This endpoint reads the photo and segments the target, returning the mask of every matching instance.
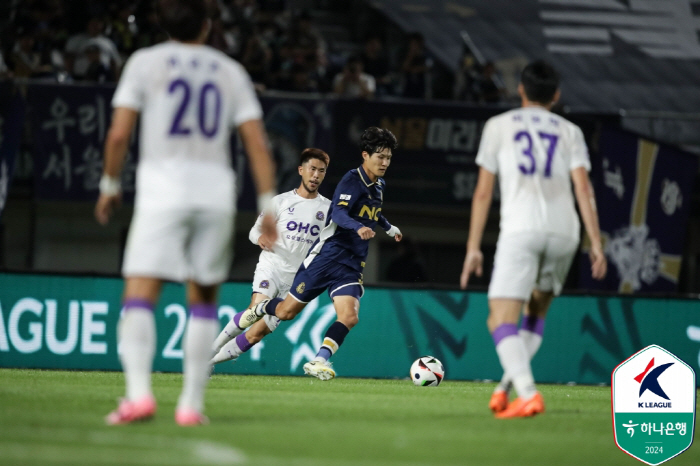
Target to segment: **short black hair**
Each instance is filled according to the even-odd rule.
[[[306,162],[312,159],[317,159],[323,162],[328,166],[330,160],[328,154],[324,151],[320,149],[316,148],[307,148],[301,153],[300,160],[300,165],[302,165]]]
[[[398,146],[397,140],[393,133],[390,130],[376,127],[368,127],[363,133],[361,137],[361,148],[363,152],[367,152],[370,156],[375,153],[377,153],[387,148],[394,149]]]
[[[521,76],[521,82],[528,100],[543,104],[548,104],[553,101],[555,94],[559,87],[560,80],[559,75],[552,65],[543,60],[538,60],[528,64],[524,69]]]
[[[157,13],[159,22],[161,26],[168,34],[172,38],[181,41],[192,41],[198,38],[202,30],[203,23],[208,17],[207,5],[205,4],[205,0],[158,0],[157,5]]]

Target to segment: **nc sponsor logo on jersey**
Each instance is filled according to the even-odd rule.
[[[301,282],[296,288],[296,292],[299,294],[301,294],[304,292],[305,288],[305,282]]]
[[[379,215],[382,209],[381,207],[371,207],[363,205],[358,216],[362,217],[366,217],[371,220],[378,221],[379,219]]]
[[[668,351],[656,345],[651,345],[641,350],[619,365],[612,373],[612,389],[613,429],[616,443],[620,449],[635,458],[650,465],[658,465],[680,454],[691,445],[694,433],[696,401],[696,386],[694,370],[682,360]]]
[[[269,288],[269,281],[267,280],[262,280],[259,285],[260,288],[267,289]]]
[[[323,211],[318,211],[316,214],[316,219],[322,221],[324,220],[325,216]]]

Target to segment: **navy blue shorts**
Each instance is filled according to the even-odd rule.
[[[359,300],[364,293],[362,273],[343,264],[330,260],[324,259],[322,255],[317,255],[306,268],[303,262],[296,274],[289,293],[300,302],[307,303],[317,297],[327,289],[331,300],[337,296],[352,296]]]

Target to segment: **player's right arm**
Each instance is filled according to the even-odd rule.
[[[594,279],[600,280],[605,277],[607,270],[607,263],[605,255],[603,251],[598,216],[596,206],[594,191],[585,167],[577,167],[571,171],[571,176],[574,186],[574,191],[579,209],[586,231],[591,242],[591,247],[589,252],[591,263],[591,274]]]
[[[363,240],[368,240],[375,236],[374,231],[370,228],[365,226],[360,222],[351,217],[350,210],[357,201],[361,195],[354,182],[354,173],[350,176],[346,175],[337,186],[333,196],[332,204],[333,208],[331,216],[331,220],[343,228],[356,231]]]
[[[264,217],[264,212],[261,212],[249,233],[249,240],[254,244],[259,246],[263,250],[273,251],[274,243],[270,243],[268,238],[262,235],[262,225]],[[279,196],[275,196],[273,199],[273,207],[275,214],[275,222],[279,217]]]
[[[483,255],[481,251],[481,242],[487,219],[492,199],[495,182],[495,174],[482,167],[481,166],[478,179],[472,201],[469,234],[466,247],[467,250],[460,279],[460,287],[464,290],[467,286],[470,275],[474,273],[478,276],[482,276]]]
[[[103,176],[100,182],[100,194],[95,209],[95,216],[98,222],[103,225],[107,224],[114,208],[118,206],[121,200],[120,174],[128,152],[130,138],[138,117],[138,112],[130,108],[118,107],[114,111],[110,128],[105,143],[105,155]]]

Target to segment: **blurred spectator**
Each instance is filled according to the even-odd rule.
[[[99,17],[93,16],[88,22],[87,27],[85,32],[77,34],[69,38],[66,44],[65,51],[66,68],[71,75],[77,79],[81,79],[85,78],[89,65],[89,61],[86,52],[87,46],[94,45],[98,47],[102,63],[118,77],[122,62],[121,57],[113,41],[103,34],[104,28],[104,21]]]
[[[1,46],[0,49],[0,79],[9,78],[7,77],[12,77],[12,75],[4,59],[4,58]]]
[[[382,95],[390,94],[391,77],[388,58],[384,52],[384,47],[379,37],[375,35],[367,38],[364,44],[363,50],[360,56],[365,72],[373,77],[376,83],[377,94]]]
[[[479,102],[486,103],[499,103],[504,95],[504,90],[500,83],[503,81],[498,77],[494,62],[489,62],[485,64],[477,81]]]
[[[278,89],[280,90],[294,92],[317,92],[318,89],[315,80],[313,80],[307,67],[302,64],[296,63],[291,68],[288,73],[285,74],[283,78],[278,81]]]
[[[110,37],[119,51],[129,56],[135,49],[136,45],[136,36],[138,29],[136,24],[135,9],[133,4],[127,1],[123,1],[117,7],[114,19],[111,22],[111,32]]]
[[[327,49],[325,41],[318,30],[313,24],[313,21],[309,11],[305,10],[293,21],[285,41],[286,45],[291,49],[291,55],[293,62],[303,64],[308,67],[309,72],[320,79],[325,79],[327,63]]]
[[[22,77],[27,78],[32,77],[36,77],[49,74],[53,71],[51,65],[42,62],[41,55],[35,51],[35,42],[33,33],[29,31],[24,31],[20,33],[18,41],[15,46],[12,56],[13,73],[15,77]]]
[[[429,97],[428,74],[432,65],[432,61],[428,56],[425,49],[423,35],[419,33],[414,33],[409,35],[406,54],[403,60],[401,68],[403,84],[403,90],[402,94],[404,97],[419,98],[423,99]]]
[[[84,78],[87,81],[102,83],[115,81],[114,74],[111,69],[105,66],[100,57],[100,50],[98,46],[94,44],[89,44],[85,49],[85,55],[89,63]]]
[[[270,81],[270,74],[272,58],[272,50],[263,39],[260,34],[256,32],[247,39],[240,59],[241,63],[246,69],[250,75],[254,83],[258,84],[269,85]]]
[[[455,77],[455,85],[453,97],[457,100],[469,102],[479,102],[479,96],[478,80],[480,79],[480,71],[473,55],[467,51],[463,55],[460,67]]]
[[[359,57],[355,56],[349,58],[343,70],[335,76],[333,84],[333,90],[335,94],[344,97],[351,97],[368,99],[373,97],[376,89],[375,77],[363,72],[363,63]]]
[[[387,270],[387,280],[397,282],[408,283],[423,282],[427,281],[425,269],[419,257],[419,252],[416,244],[409,238],[404,236],[402,241],[397,243],[398,251],[397,257],[391,261]]]

